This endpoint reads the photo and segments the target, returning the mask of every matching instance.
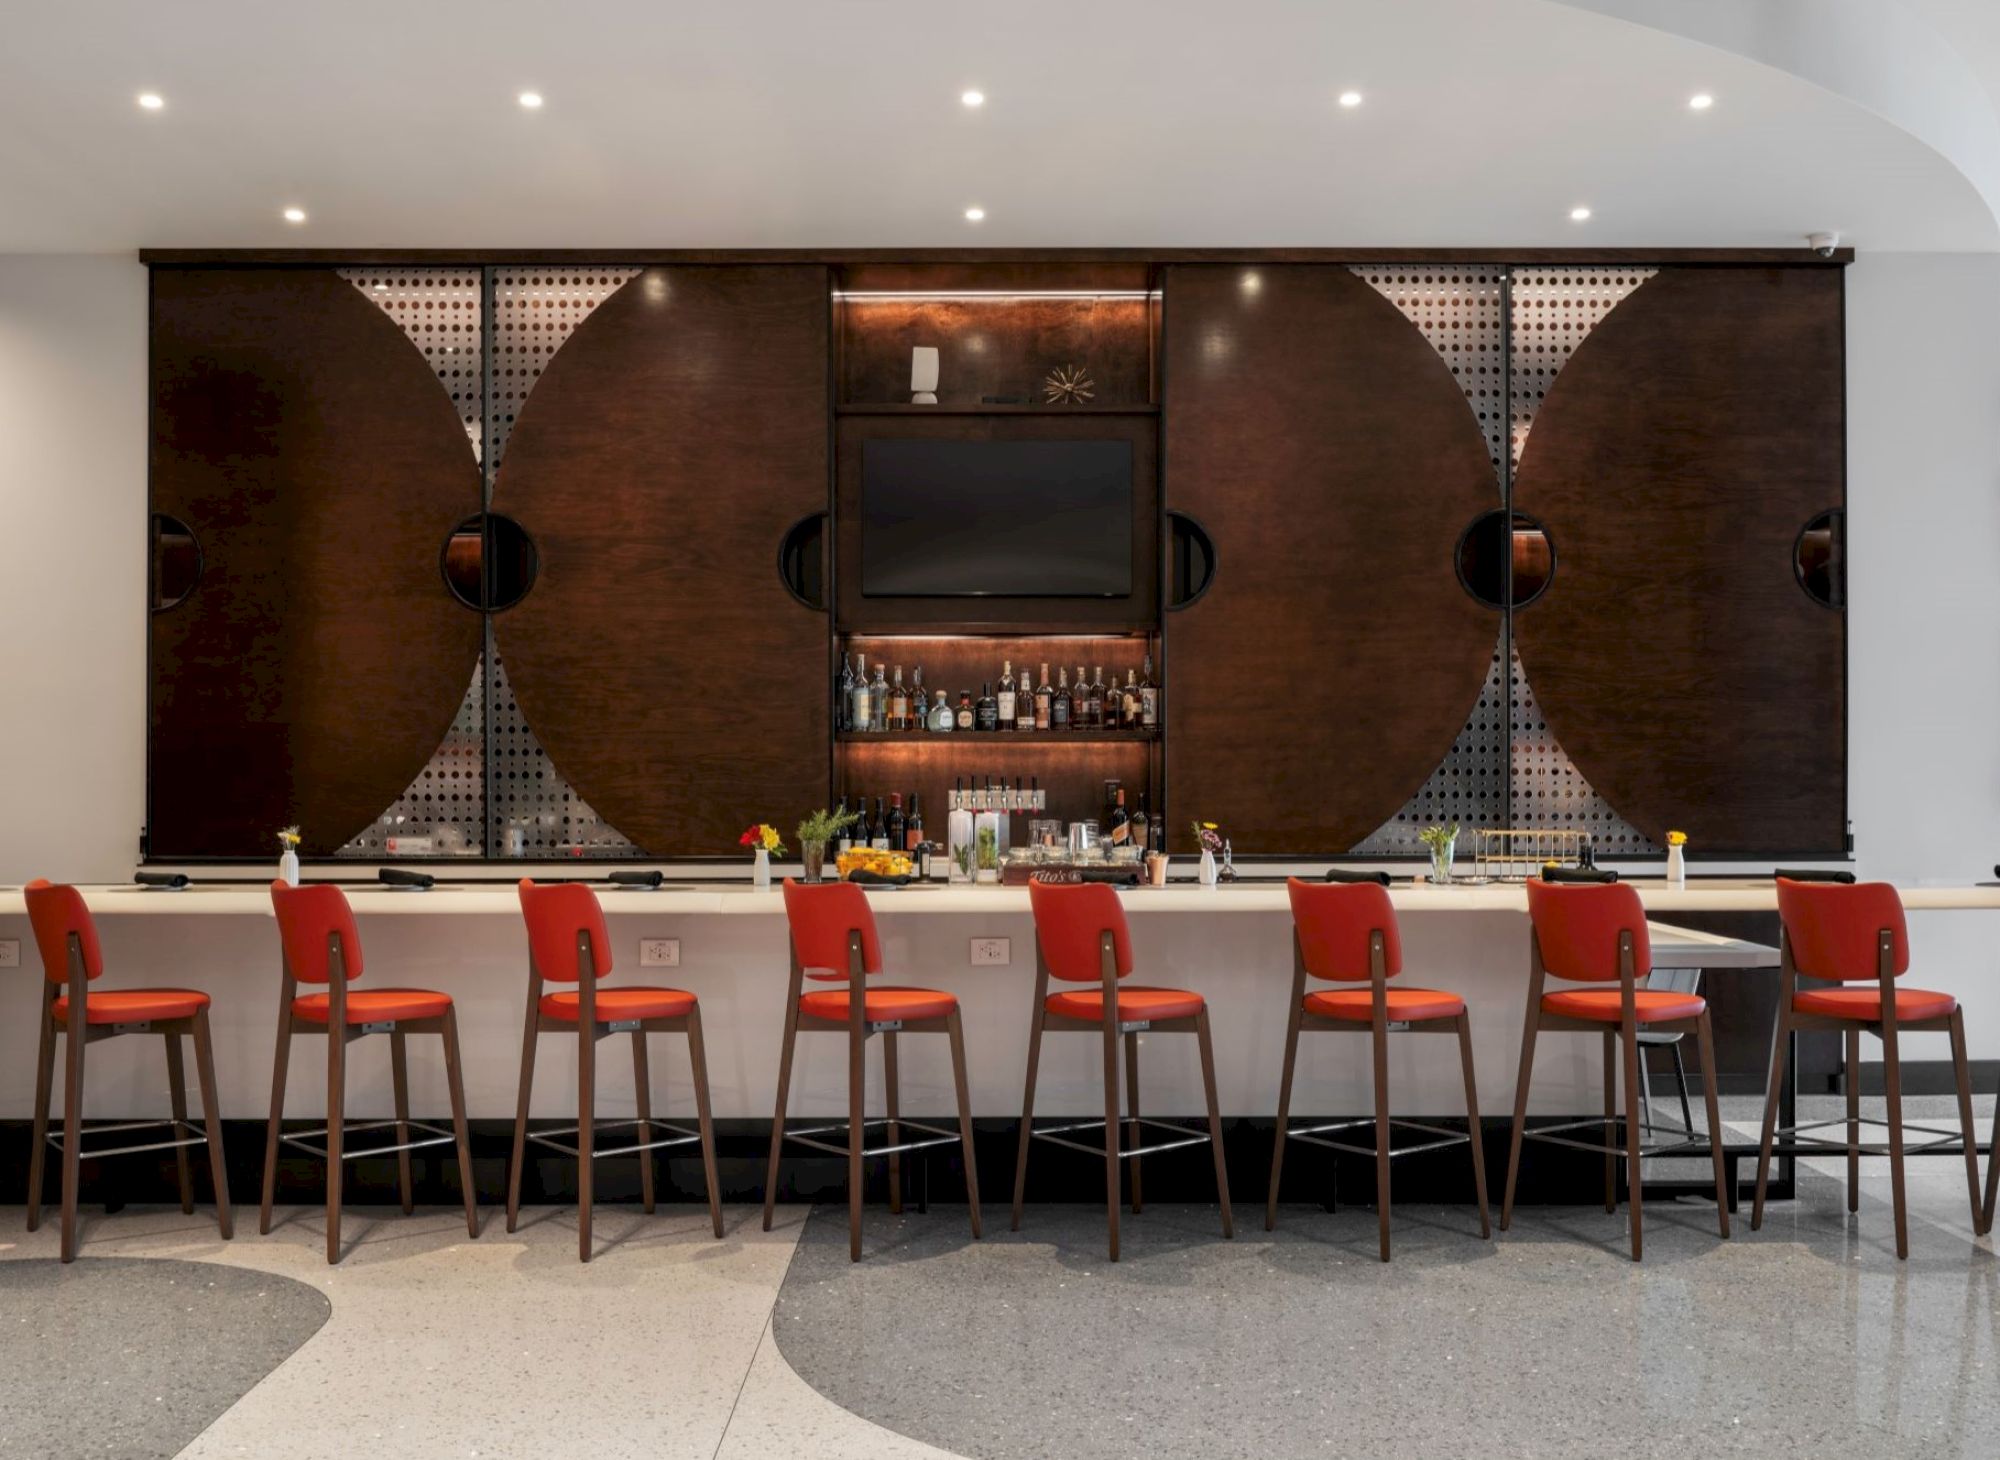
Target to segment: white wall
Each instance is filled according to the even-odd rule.
[[[2000,255],[1864,255],[1848,272],[1850,805],[1861,873],[1901,882],[1961,883],[1991,879],[2000,855]],[[1913,983],[1952,990],[1965,1001],[1973,1056],[2000,1058],[2000,917],[1977,913],[1928,914],[1913,923]]]
[[[120,880],[130,875],[143,813],[147,404],[146,273],[130,256],[0,256],[0,882],[16,883],[41,874],[65,880]]]

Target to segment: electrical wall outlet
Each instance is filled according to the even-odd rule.
[[[1003,937],[990,938],[975,938],[970,941],[970,961],[973,966],[1003,966],[1011,963],[1010,939]]]
[[[20,945],[17,939],[0,939],[0,968],[16,968],[20,966]]]
[[[642,938],[639,943],[639,966],[644,967],[673,968],[680,966],[680,944],[677,938]]]

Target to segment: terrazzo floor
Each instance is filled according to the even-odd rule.
[[[728,1209],[724,1240],[710,1238],[700,1208],[599,1208],[597,1260],[577,1264],[573,1210],[533,1209],[511,1238],[492,1211],[470,1242],[455,1211],[349,1210],[350,1255],[329,1270],[317,1210],[289,1209],[272,1235],[220,1243],[206,1212],[136,1210],[88,1219],[78,1266],[169,1260],[220,1276],[276,1275],[300,1286],[287,1303],[327,1318],[285,1357],[252,1312],[218,1302],[188,1313],[172,1341],[238,1366],[276,1365],[180,1449],[128,1431],[90,1449],[48,1449],[44,1397],[0,1374],[0,1456],[399,1457],[977,1457],[1459,1456],[1794,1455],[1989,1457],[2000,1452],[2000,1260],[1990,1239],[1972,1239],[1962,1166],[1932,1158],[1911,1165],[1912,1258],[1895,1262],[1884,1163],[1865,1162],[1862,1212],[1846,1214],[1836,1162],[1815,1163],[1798,1202],[1773,1206],[1762,1232],[1719,1242],[1710,1206],[1649,1203],[1645,1264],[1626,1257],[1623,1221],[1593,1208],[1523,1209],[1511,1232],[1482,1243],[1467,1208],[1398,1207],[1395,1264],[1376,1262],[1371,1208],[1286,1208],[1276,1235],[1243,1203],[1236,1241],[1221,1242],[1212,1207],[1152,1207],[1125,1222],[1125,1261],[1106,1264],[1099,1208],[1031,1207],[1024,1233],[1008,1234],[1004,1203],[989,1204],[986,1241],[968,1241],[962,1207],[897,1218],[871,1207],[864,1263],[847,1263],[843,1208],[781,1209],[778,1231],[761,1233],[755,1209]],[[0,1210],[0,1263],[55,1256],[53,1223],[30,1237],[16,1208]],[[53,1300],[41,1261],[0,1274],[0,1302]],[[68,1351],[115,1382],[137,1373],[115,1350],[72,1337]]]

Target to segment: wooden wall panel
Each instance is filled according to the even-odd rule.
[[[480,507],[480,472],[453,405],[417,349],[384,313],[329,269],[158,270],[153,277],[151,507],[186,521],[199,538],[205,571],[189,599],[149,621],[149,848],[154,857],[276,857],[278,828],[300,823],[307,853],[327,854],[363,829],[427,764],[458,708],[481,651],[480,617],[453,602],[440,578],[440,552],[454,525]]]
[[[787,595],[776,570],[780,539],[795,521],[828,505],[829,277],[822,266],[649,268],[600,305],[555,355],[519,414],[494,489],[494,510],[515,517],[538,544],[541,578],[527,598],[495,620],[497,647],[526,720],[560,771],[606,821],[654,856],[734,853],[737,834],[754,819],[786,826],[828,797],[827,620]]]
[[[1340,266],[1174,267],[1166,277],[1164,488],[1167,509],[1192,514],[1215,540],[1218,567],[1207,595],[1167,618],[1167,779],[1173,848],[1189,850],[1189,820],[1218,820],[1241,853],[1339,852],[1359,842],[1402,806],[1444,756],[1476,701],[1489,668],[1497,620],[1467,597],[1455,578],[1454,547],[1467,523],[1494,504],[1494,476],[1480,431],[1451,372],[1414,326],[1375,290]]]
[[[1515,619],[1520,658],[1551,729],[1589,783],[1640,831],[1657,840],[1670,828],[1685,830],[1698,851],[1757,853],[1841,852],[1845,846],[1845,617],[1808,598],[1794,579],[1792,545],[1809,517],[1844,503],[1845,424],[1842,277],[1836,270],[1668,268],[1628,297],[1590,334],[1558,376],[1532,427],[1516,481],[1515,505],[1546,524],[1559,565],[1549,591]]]

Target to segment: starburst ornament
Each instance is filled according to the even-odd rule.
[[[1079,405],[1094,399],[1093,381],[1080,365],[1065,365],[1052,370],[1045,378],[1044,386],[1047,403]]]

